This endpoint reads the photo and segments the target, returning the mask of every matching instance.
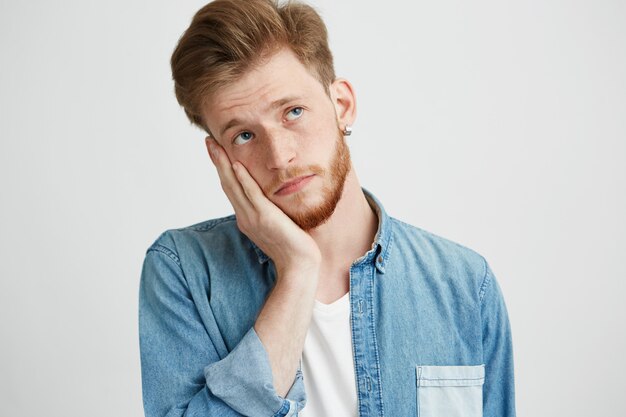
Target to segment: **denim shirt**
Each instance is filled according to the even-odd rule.
[[[512,340],[506,308],[499,286],[485,259],[470,249],[388,216],[379,201],[368,191],[362,190],[379,217],[378,230],[370,250],[351,264],[350,271],[350,319],[359,416],[476,417],[513,417],[515,413]],[[305,382],[299,366],[292,386],[284,398],[278,395],[273,385],[269,357],[253,326],[275,282],[276,274],[273,262],[237,228],[235,215],[176,229],[167,230],[148,248],[143,265],[139,295],[139,328],[144,408],[147,417],[168,416],[296,416],[306,403]]]

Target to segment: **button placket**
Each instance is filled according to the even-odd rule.
[[[353,316],[351,321],[354,347],[355,370],[357,379],[359,417],[372,417],[382,415],[382,399],[378,385],[379,377],[376,335],[374,327],[375,319],[372,315],[372,297],[378,263],[383,258],[378,256],[373,257],[371,253],[367,264],[358,266],[352,265],[350,272],[350,288],[353,306],[352,311]]]

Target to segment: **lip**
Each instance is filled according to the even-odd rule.
[[[316,175],[312,174],[310,175],[302,176],[295,179],[282,184],[280,188],[274,193],[277,195],[287,195],[295,192],[299,190],[309,183],[311,179]]]

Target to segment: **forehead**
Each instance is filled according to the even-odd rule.
[[[286,97],[301,97],[305,98],[325,94],[325,90],[317,78],[302,64],[291,50],[285,48],[279,51],[245,74],[238,80],[218,90],[209,100],[205,109],[204,115],[207,120],[217,124],[234,111],[260,111],[264,110],[273,103]]]

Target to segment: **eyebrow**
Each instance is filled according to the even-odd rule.
[[[301,100],[302,99],[298,96],[288,96],[281,99],[279,99],[271,103],[269,107],[273,109],[276,108],[281,107],[286,104],[293,101]]]
[[[220,131],[220,136],[223,136],[226,131],[234,126],[242,124],[243,122],[238,119],[234,118],[236,119],[231,119]]]
[[[276,100],[268,106],[271,109],[273,109],[281,107],[290,102],[300,100],[300,96],[288,96],[283,98]],[[227,122],[225,126],[220,130],[220,136],[223,136],[225,132],[235,126],[243,124],[244,123],[240,119],[234,118]]]

